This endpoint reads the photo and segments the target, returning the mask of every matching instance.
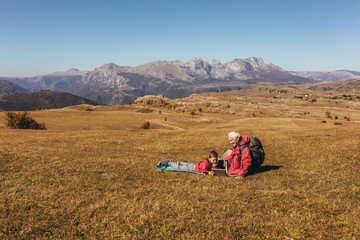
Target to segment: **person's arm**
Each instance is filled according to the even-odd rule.
[[[209,172],[211,169],[211,163],[209,163],[206,159],[204,160],[203,161],[198,163],[198,168],[199,172],[209,174]]]
[[[238,148],[240,148],[238,145],[237,147],[233,149],[229,156],[224,159],[224,160],[228,160],[229,162],[233,160],[239,153],[240,149]]]
[[[226,160],[230,161],[234,156],[234,154],[230,154],[229,156],[224,159],[224,163],[225,161]]]
[[[250,151],[248,147],[246,147],[242,150],[241,155],[241,159],[240,163],[241,165],[239,173],[237,175],[238,178],[244,178],[250,169],[251,167],[251,158]]]

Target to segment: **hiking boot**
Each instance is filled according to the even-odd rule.
[[[162,160],[164,161],[160,161],[158,164],[158,165],[163,166],[167,166],[169,161],[170,160]]]

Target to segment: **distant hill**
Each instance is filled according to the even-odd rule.
[[[10,81],[32,92],[42,90],[47,90],[64,91],[74,85],[78,81],[82,79],[83,75],[89,71],[80,71],[77,69],[69,69],[68,71],[62,72],[57,72],[40,76],[21,78],[6,78],[6,80]]]
[[[43,108],[51,109],[56,108],[61,108],[69,106],[77,105],[81,104],[100,105],[95,101],[89,100],[69,93],[63,92],[59,92],[47,90],[40,91],[27,93],[8,93],[0,95],[0,110],[7,111],[30,111]]]
[[[290,72],[291,74],[302,77],[318,81],[339,81],[349,79],[353,79],[360,78],[360,72],[345,70],[335,70],[337,71],[319,72]]]
[[[303,89],[304,88],[312,90],[335,90],[339,91],[344,90],[360,90],[360,78],[356,79],[351,79],[339,81],[334,81],[320,82],[316,83],[308,84],[303,85]]]
[[[0,94],[9,93],[23,93],[28,92],[28,91],[21,87],[11,82],[6,80],[1,80],[0,78]]]

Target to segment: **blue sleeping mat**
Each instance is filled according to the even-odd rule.
[[[193,173],[200,174],[204,174],[202,173],[193,171],[185,170],[178,169],[171,166],[167,166],[155,165],[156,168],[161,171],[171,171],[184,172]],[[236,175],[228,175],[228,174],[225,176],[232,177],[236,177]]]
[[[166,166],[156,165],[155,167],[159,170],[173,171],[186,172],[199,174],[203,174],[203,173],[192,171],[178,169],[171,166]]]

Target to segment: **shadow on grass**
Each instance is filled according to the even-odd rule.
[[[266,166],[261,166],[256,170],[248,174],[249,175],[253,175],[266,172],[273,170],[277,170],[281,168],[282,167],[284,166],[268,165],[264,165]]]

